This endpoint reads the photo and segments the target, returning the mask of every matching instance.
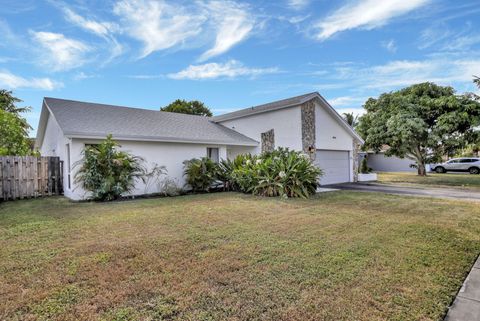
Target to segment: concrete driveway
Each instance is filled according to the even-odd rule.
[[[475,191],[450,188],[440,188],[424,186],[402,186],[390,184],[368,183],[346,183],[342,184],[337,184],[325,186],[321,186],[324,187],[345,190],[354,190],[366,192],[378,192],[392,194],[397,194],[417,196],[454,199],[463,200],[476,201],[480,202],[480,191]]]

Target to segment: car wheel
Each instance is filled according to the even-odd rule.
[[[472,167],[469,169],[469,173],[472,174],[478,174],[480,173],[480,169],[476,167]]]
[[[445,173],[446,172],[444,168],[442,167],[436,167],[435,170],[437,173]]]

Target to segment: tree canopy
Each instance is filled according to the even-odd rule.
[[[197,100],[187,101],[182,99],[178,99],[166,106],[159,109],[162,111],[180,113],[187,114],[204,116],[211,117],[212,113],[208,107],[204,103]]]
[[[21,113],[30,111],[30,107],[18,107],[16,104],[23,101],[13,96],[11,91],[4,90],[0,90],[0,155],[16,155],[21,156],[31,154],[32,151],[31,146],[31,142],[28,137],[28,134],[31,128],[26,119],[21,116]]]
[[[444,87],[429,82],[414,85],[398,91],[383,94],[377,99],[369,98],[364,106],[366,112],[360,119],[357,129],[365,140],[365,147],[378,151],[384,145],[388,145],[387,156],[405,157],[416,161],[419,175],[426,175],[425,164],[434,161],[438,161],[441,156],[470,142],[478,141],[478,132],[474,128],[480,124],[480,103],[474,100],[471,95],[456,95],[453,87]]]

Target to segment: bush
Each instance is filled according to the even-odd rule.
[[[367,174],[371,172],[370,168],[368,167],[367,158],[368,157],[364,157],[361,162],[360,171],[360,173],[365,174]]]
[[[202,157],[204,158],[198,159],[194,158],[183,162],[184,166],[184,175],[186,178],[186,184],[190,186],[194,192],[209,192],[212,184],[217,180],[218,180],[219,174],[218,164],[217,164],[207,157]]]
[[[252,156],[249,154],[243,154],[238,156],[232,160],[226,160],[222,159],[219,164],[218,169],[218,179],[223,182],[225,190],[239,190],[234,176],[234,171],[239,169],[243,167],[245,163],[246,159],[251,159]]]
[[[207,158],[189,160],[184,162],[185,166],[184,174],[187,178],[187,184],[191,186],[194,192],[201,191],[209,191],[213,183],[218,180],[223,182],[224,190],[231,190],[263,196],[301,197],[306,198],[315,193],[318,185],[318,180],[323,172],[311,162],[309,157],[300,152],[292,151],[284,148],[280,148],[257,156],[249,154],[239,155],[233,160],[222,160],[218,165]]]
[[[134,187],[135,181],[139,179],[145,180],[145,169],[143,166],[143,159],[132,155],[124,151],[118,151],[120,145],[113,140],[111,135],[108,135],[106,139],[98,145],[86,146],[83,152],[84,159],[76,165],[82,164],[75,177],[75,181],[81,184],[84,189],[91,192],[93,200],[108,201],[117,199],[123,194],[131,191]]]
[[[165,196],[177,196],[182,194],[183,190],[178,186],[177,181],[168,177],[167,177],[161,181],[159,185],[159,189],[161,194]]]
[[[282,148],[270,152],[264,153],[258,156],[245,155],[233,162],[242,162],[242,166],[236,166],[231,176],[235,186],[241,191],[247,193],[253,193],[254,195],[269,196],[296,197],[307,198],[315,193],[318,185],[318,179],[322,175],[322,171],[311,162],[309,157],[300,152],[292,151]]]

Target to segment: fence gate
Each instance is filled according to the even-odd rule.
[[[59,195],[63,194],[63,161],[60,161],[59,157],[45,157],[23,156],[0,156],[0,200],[11,200],[35,197],[55,195]]]

